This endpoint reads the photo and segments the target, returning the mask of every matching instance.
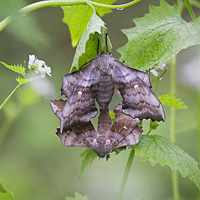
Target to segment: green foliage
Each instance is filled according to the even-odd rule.
[[[0,199],[3,200],[12,200],[13,198],[13,194],[10,192],[2,185],[1,180],[0,181]]]
[[[81,165],[79,172],[79,178],[81,178],[86,167],[92,163],[93,161],[97,156],[97,154],[91,149],[86,149],[81,155],[81,157],[83,157]]]
[[[185,106],[184,102],[180,101],[182,100],[180,99],[175,98],[175,95],[170,96],[169,94],[165,94],[165,95],[158,96],[158,99],[162,102],[160,103],[165,104],[169,106],[173,107],[177,109],[185,109],[188,107],[186,106]]]
[[[85,196],[83,196],[80,194],[76,192],[75,193],[75,197],[74,198],[70,197],[66,197],[65,200],[88,200],[88,198],[85,194]]]
[[[106,28],[103,21],[99,18],[95,12],[94,12],[87,25],[86,29],[85,29],[77,47],[73,61],[71,69],[71,72],[79,69],[84,64],[97,56],[97,53],[98,39],[100,43],[99,50],[101,51],[105,49],[105,48]],[[108,40],[109,44],[110,50],[111,46],[111,45],[109,41]]]
[[[112,120],[113,123],[115,119],[115,114],[111,111],[109,111],[109,114]]]
[[[23,78],[20,77],[16,78],[16,80],[21,86],[23,84],[31,81],[31,79]]]
[[[0,63],[2,64],[7,68],[13,71],[22,75],[23,76],[25,76],[25,70],[26,70],[21,64],[19,65],[9,65],[3,62]]]
[[[63,22],[67,24],[68,24],[71,35],[72,42],[72,46],[75,47],[80,39],[89,21],[92,16],[94,11],[93,10],[90,6],[86,5],[75,5],[70,7],[64,6],[62,7],[64,14]],[[103,16],[106,13],[108,13],[112,11],[108,8],[99,7],[95,7],[96,11],[99,16]],[[99,0],[94,0],[94,2],[99,2],[103,4],[107,4],[109,5],[116,1],[114,0],[105,0],[97,1]]]
[[[155,121],[153,122],[154,121],[150,121],[150,129],[153,130],[157,129],[158,125],[159,127],[159,122]]]
[[[189,23],[183,20],[176,6],[177,5],[171,6],[163,0],[160,1],[160,7],[150,6],[150,13],[141,18],[134,19],[136,26],[135,28],[125,29],[124,28],[123,33],[127,35],[128,39],[128,43],[124,46],[118,49],[118,51],[121,55],[121,60],[125,60],[125,64],[144,71],[160,63],[165,63],[181,51],[181,50],[194,45],[200,44],[200,17]]]
[[[157,135],[144,135],[140,138],[140,142],[136,145],[132,147],[135,148],[135,156],[139,156],[138,155],[142,157],[142,162],[149,161],[151,165],[151,166],[155,166],[158,162],[162,167],[166,165],[170,167],[172,171],[178,170],[182,176],[183,177],[187,177],[196,184],[196,185],[200,190],[200,169],[198,168],[198,164],[193,158],[167,139],[161,136]]]
[[[150,132],[153,130],[156,130],[159,125],[159,122],[155,121],[154,122],[150,120],[149,129],[148,133],[147,134],[147,135],[151,133]]]

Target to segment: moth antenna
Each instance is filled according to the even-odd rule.
[[[107,41],[108,33],[106,31],[106,36],[105,40],[106,44],[106,53],[108,53],[108,45]]]
[[[79,69],[81,69],[86,65],[94,60],[96,60],[94,59],[96,58],[92,59],[81,66]]]
[[[97,49],[97,55],[99,55],[99,40],[98,38]]]

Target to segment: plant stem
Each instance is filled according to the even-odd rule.
[[[22,84],[18,84],[16,87],[9,95],[0,106],[0,112],[1,110],[12,96],[18,89],[21,85]]]
[[[193,21],[196,17],[193,10],[191,5],[189,1],[190,0],[184,0],[187,8],[189,12],[192,19]]]
[[[197,118],[198,126],[198,136],[199,152],[199,163],[200,161],[200,83],[197,83],[197,107],[198,111],[197,109],[198,114]],[[192,19],[192,20],[196,19],[196,17],[189,1],[187,0],[185,0],[185,3]],[[200,63],[200,46],[198,46],[198,55],[199,65]]]
[[[129,156],[126,166],[123,176],[120,187],[117,198],[117,200],[122,200],[126,184],[130,170],[133,160],[135,152],[135,149],[132,149],[129,155]]]
[[[92,5],[103,7],[109,8],[112,9],[123,9],[127,7],[131,6],[141,1],[142,0],[135,0],[128,3],[119,5],[110,5],[102,4],[97,2],[89,1]]]
[[[176,83],[175,79],[176,63],[176,56],[172,58],[170,65],[170,94],[173,95],[176,93]],[[170,138],[171,142],[175,143],[175,127],[176,113],[176,109],[172,107],[170,109]],[[176,171],[175,172],[171,172],[172,182],[173,200],[177,200],[181,199],[179,197],[178,180],[178,175]]]
[[[197,107],[198,111],[198,118],[197,116],[198,124],[198,138],[199,152],[199,163],[200,161],[200,81],[197,86],[197,103],[198,109]],[[198,62],[199,60],[198,64],[199,62],[199,68],[200,66],[200,46],[198,46]]]
[[[128,7],[137,3],[141,1],[142,0],[135,0],[131,2],[125,4],[117,5],[111,5],[103,4],[95,2],[88,0],[66,0],[54,1],[48,0],[50,1],[42,1],[31,4],[19,10],[19,14],[24,15],[32,11],[39,9],[39,8],[50,7],[68,6],[81,4],[86,5],[93,5],[107,8],[114,9],[122,9]],[[8,17],[1,21],[0,24],[0,31],[1,31],[10,23],[15,19],[11,16],[8,16]]]

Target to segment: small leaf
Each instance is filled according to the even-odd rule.
[[[99,48],[100,52],[104,50],[105,50],[106,44],[105,45],[106,32],[106,28],[103,21],[95,14],[97,13],[93,13],[81,38],[77,47],[73,61],[70,71],[72,72],[77,70],[84,65],[84,64],[97,56],[97,51],[98,41],[99,39],[100,44]],[[108,47],[110,51],[111,49],[111,44],[109,40],[108,41]]]
[[[167,139],[161,136],[157,135],[144,135],[140,138],[140,142],[136,145],[131,148],[135,148],[135,156],[139,156],[138,155],[142,157],[142,162],[149,161],[151,165],[151,166],[155,166],[158,162],[162,167],[166,165],[170,167],[172,171],[178,170],[180,173],[182,177],[187,177],[196,184],[196,185],[200,190],[200,170],[198,167],[198,162],[197,162],[189,155],[173,143],[171,142]]]
[[[66,197],[65,200],[89,200],[87,196],[88,195],[83,196],[77,192],[75,192],[75,197],[74,198],[72,197]]]
[[[20,77],[16,78],[16,80],[21,86],[23,84],[31,81],[31,79],[23,78]]]
[[[184,102],[179,101],[182,99],[179,99],[175,98],[175,95],[170,96],[169,94],[165,94],[165,95],[158,96],[158,99],[162,102],[160,103],[165,104],[169,106],[173,107],[177,109],[185,109],[188,107],[186,106],[185,106]]]
[[[176,6],[177,5],[171,6],[163,0],[160,0],[160,7],[150,6],[150,13],[141,18],[134,19],[136,26],[135,28],[126,29],[122,30],[124,34],[126,34],[128,38],[128,43],[124,46],[118,49],[118,51],[121,55],[121,60],[126,60],[125,64],[144,71],[151,68],[160,63],[165,63],[182,50],[194,45],[200,44],[200,17],[188,23],[182,19],[180,14]]]
[[[159,122],[155,121],[154,122],[150,120],[150,129],[152,130],[156,130],[159,125]]]
[[[109,111],[109,114],[112,120],[113,123],[115,119],[115,114],[111,111]]]
[[[72,42],[72,46],[75,47],[78,43],[93,13],[93,9],[88,5],[75,5],[70,7],[64,6],[60,7],[63,9],[64,15],[63,22],[67,24],[69,27],[69,28],[71,35]],[[95,8],[97,12],[100,17],[104,15],[106,13],[112,12],[109,8],[97,7],[95,5]],[[99,0],[94,0],[94,2],[100,2],[100,3],[109,5],[116,1],[117,0],[105,0],[97,1]]]
[[[25,71],[26,69],[21,65],[9,65],[3,62],[0,63],[2,64],[7,68],[13,71],[22,75],[23,76],[25,76]]]
[[[0,181],[0,200],[13,200],[13,194],[10,192],[2,185],[1,180]]]
[[[115,152],[117,156],[121,151],[125,151],[127,148],[127,146],[123,146],[115,149],[113,149],[112,153]]]
[[[81,165],[79,172],[79,178],[81,178],[85,169],[89,164],[90,166],[93,161],[97,156],[97,154],[91,149],[86,149],[81,155],[81,157],[83,157]]]

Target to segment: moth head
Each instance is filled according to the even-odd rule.
[[[100,136],[94,139],[92,144],[92,148],[94,151],[95,152],[96,152],[99,157],[103,158],[109,154],[111,152],[112,148],[112,147],[110,139]]]
[[[103,56],[98,57],[98,58],[96,62],[96,68],[98,72],[99,70],[100,75],[105,76],[111,76],[112,74],[113,66],[112,62],[113,58],[111,57],[110,59],[110,55],[106,54],[101,55]]]

